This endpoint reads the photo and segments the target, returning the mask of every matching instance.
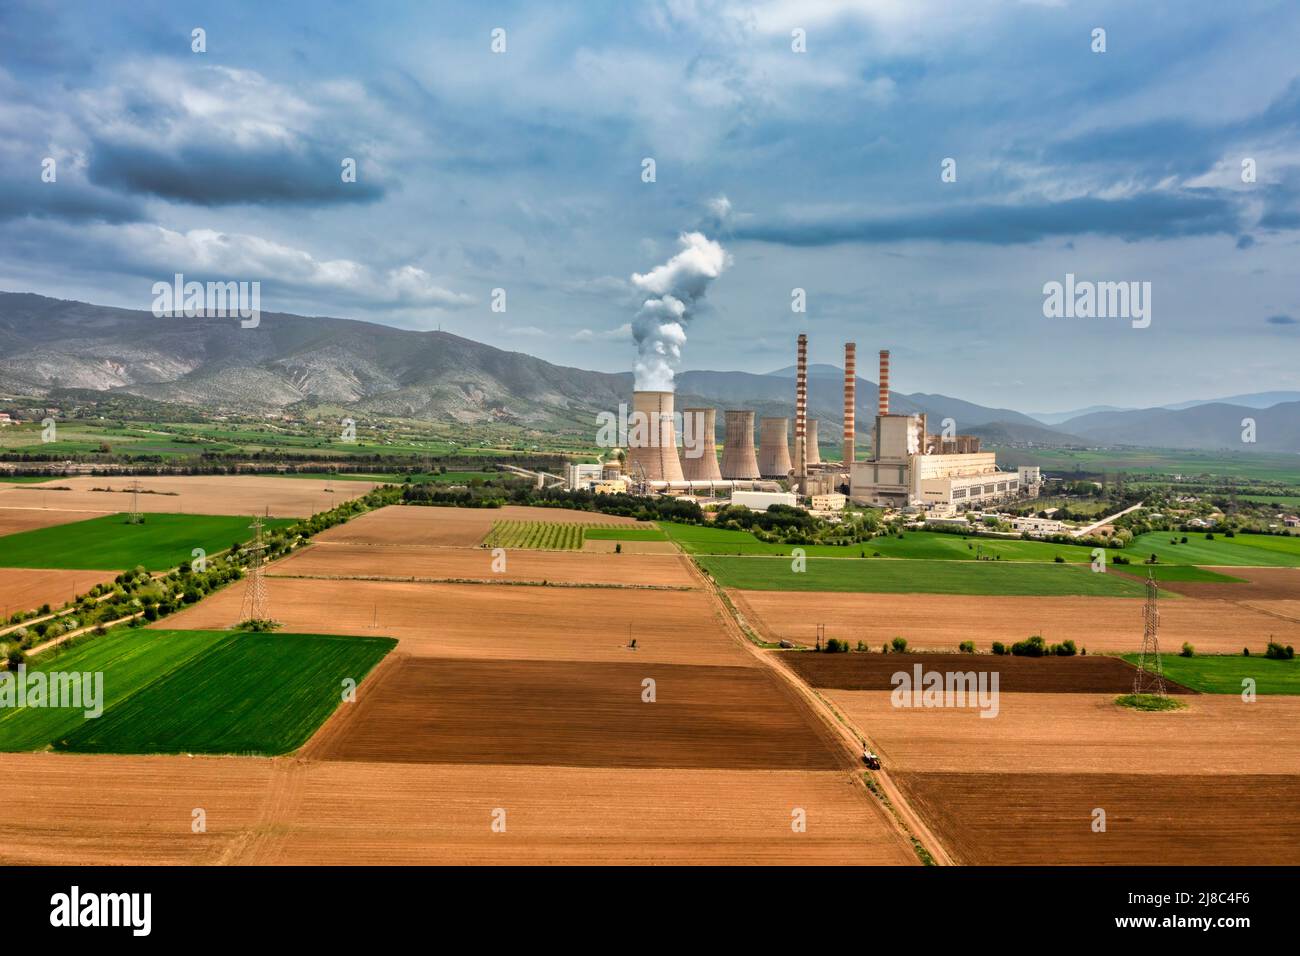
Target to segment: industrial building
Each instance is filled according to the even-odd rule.
[[[890,352],[880,351],[878,410],[874,425],[872,458],[852,465],[849,484],[849,498],[856,503],[895,508],[949,506],[963,508],[1020,494],[1020,474],[999,471],[994,453],[982,451],[978,436],[936,436],[928,433],[926,414],[892,414],[889,405]],[[846,401],[850,384],[846,379]]]

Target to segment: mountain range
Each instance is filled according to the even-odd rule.
[[[505,423],[543,430],[579,432],[592,426],[594,414],[631,400],[632,373],[604,373],[563,366],[440,331],[412,331],[356,320],[263,312],[257,329],[242,329],[236,319],[157,318],[151,313],[56,299],[33,294],[0,292],[0,396],[38,397],[63,388],[114,391],[216,411],[275,412],[326,404],[342,406],[353,413],[475,424]],[[1069,446],[1123,445],[1127,446],[1300,452],[1300,392],[1274,392],[1154,409],[1092,408],[1055,421],[1005,408],[992,408],[941,394],[890,392],[891,411],[926,413],[933,432],[951,417],[958,432],[977,434],[994,443]],[[695,405],[751,408],[759,415],[792,415],[794,368],[764,374],[702,370],[677,373],[677,408]],[[835,446],[841,426],[843,378],[840,368],[818,364],[809,369],[809,415],[819,419],[822,444]],[[856,404],[860,437],[876,413],[876,383],[858,378]],[[1255,443],[1242,442],[1242,419],[1255,419]]]

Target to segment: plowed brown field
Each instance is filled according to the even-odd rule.
[[[1285,745],[1300,720],[1300,697],[1264,696],[1249,704],[1232,695],[1194,695],[1181,698],[1186,710],[1148,714],[1114,705],[1113,695],[1001,693],[998,717],[982,718],[974,708],[893,708],[888,691],[825,691],[842,712],[867,732],[891,767],[914,772],[1000,772],[1007,773],[1140,772],[1146,774],[1179,774],[1194,768],[1201,774],[1262,773],[1300,774],[1300,748]]]
[[[1165,865],[1294,865],[1300,862],[1300,817],[1281,810],[1300,803],[1300,776],[1277,774],[1207,776],[1197,773],[1155,777],[1131,773],[1080,773],[1055,774],[979,773],[901,773],[895,775],[909,799],[944,835],[945,844],[961,863],[978,865],[1132,865],[1136,862]],[[1092,831],[1093,810],[1105,810],[1106,832]]]
[[[1125,661],[1112,657],[1060,657],[1030,658],[1025,657],[934,653],[922,654],[813,653],[801,652],[776,652],[781,660],[813,687],[849,690],[892,690],[896,685],[892,678],[900,671],[912,676],[914,666],[919,664],[927,671],[997,674],[999,693],[1099,693],[1122,694],[1131,692],[1136,669]],[[1171,681],[1165,681],[1170,694],[1195,693]]]
[[[273,773],[271,761],[230,758],[201,758],[88,756],[51,754],[0,754],[0,804],[4,809],[4,837],[0,842],[0,864],[81,865],[169,865],[219,862],[236,841],[258,822]],[[206,811],[206,833],[192,832],[195,808]]]
[[[518,766],[476,766],[326,762],[306,764],[264,841],[251,842],[232,862],[295,864],[859,864],[914,865],[918,860],[876,802],[843,772],[607,769]],[[794,833],[790,825],[795,807],[807,812],[807,832]],[[505,810],[505,832],[492,832],[493,810]]]
[[[1177,593],[1200,598],[1217,598],[1226,600],[1252,602],[1274,600],[1300,600],[1300,568],[1263,568],[1218,567],[1208,569],[1244,580],[1236,583],[1190,582],[1169,582],[1162,586]]]
[[[0,568],[0,625],[14,611],[35,609],[47,603],[55,608],[78,594],[83,594],[96,584],[112,581],[117,574],[112,571],[36,569],[20,569]]]
[[[818,624],[825,624],[827,637],[867,641],[876,650],[896,636],[905,637],[913,648],[956,651],[961,641],[973,640],[978,650],[989,651],[994,640],[1010,644],[1037,633],[1051,644],[1071,639],[1090,652],[1137,652],[1142,645],[1142,601],[1137,599],[1089,597],[1035,597],[727,591],[745,618],[770,640],[786,639],[812,646]],[[1260,648],[1270,639],[1300,645],[1300,621],[1292,622],[1243,606],[1222,601],[1185,598],[1160,601],[1160,637],[1163,647],[1177,647],[1187,640],[1201,653],[1236,653],[1246,644]]]
[[[41,506],[38,499],[34,499],[26,507],[0,507],[0,537],[10,534],[99,517],[101,513],[90,511],[58,510],[54,508],[45,508]],[[0,560],[4,560],[1,551]]]
[[[633,519],[591,512],[523,506],[507,506],[497,509],[478,509],[400,505],[392,505],[374,511],[323,532],[315,540],[369,545],[415,545],[453,547],[477,547],[497,521],[523,521],[590,524],[637,524]]]
[[[541,661],[473,661],[407,657],[399,662],[361,697],[355,713],[340,721],[341,728],[310,748],[313,758],[361,761],[480,764],[538,764],[570,766],[828,770],[846,766],[843,752],[768,669],[649,664],[641,661],[618,664]],[[655,681],[655,702],[643,701],[643,681]]]
[[[116,513],[130,511],[132,503],[131,485],[138,479],[141,491],[137,504],[142,512],[226,515],[255,514],[276,517],[303,517],[328,509],[345,500],[362,496],[380,483],[347,480],[330,483],[322,480],[253,476],[110,476],[61,478],[47,484],[0,484],[0,508],[48,508],[53,510]],[[67,491],[51,490],[55,486],[71,488]],[[110,488],[114,491],[92,491],[96,488]],[[325,492],[326,487],[334,489],[332,495]]]
[[[702,591],[662,591],[616,588],[583,588],[501,584],[416,584],[267,577],[266,582],[270,611],[287,632],[392,636],[401,640],[400,650],[418,656],[494,659],[604,661],[626,663],[632,654],[638,662],[753,666],[753,659],[723,630],[718,611]],[[244,588],[237,583],[166,619],[167,628],[228,628],[239,620]],[[640,649],[628,651],[629,624]]]
[[[446,580],[519,581],[566,583],[589,583],[676,587],[693,587],[697,583],[684,565],[685,558],[679,555],[597,555],[565,551],[506,550],[503,570],[498,574],[493,565],[501,566],[491,550],[478,548],[435,548],[416,546],[375,546],[328,541],[314,544],[270,566],[269,574],[280,576]]]

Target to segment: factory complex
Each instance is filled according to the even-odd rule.
[[[807,335],[798,336],[792,443],[790,417],[761,417],[756,424],[754,410],[729,408],[723,411],[724,437],[720,460],[716,444],[717,409],[694,407],[675,411],[673,391],[634,391],[625,453],[615,448],[603,464],[569,465],[567,480],[569,488],[724,498],[762,511],[773,504],[805,505],[817,512],[836,512],[849,503],[892,509],[950,514],[1037,492],[1040,479],[1037,467],[1002,472],[993,453],[982,450],[979,436],[929,432],[926,413],[891,413],[889,396],[890,352],[880,350],[877,411],[871,431],[871,457],[857,461],[856,406],[856,344],[845,343],[842,460],[822,461],[817,420],[807,416]]]

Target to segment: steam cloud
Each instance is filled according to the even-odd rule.
[[[632,324],[633,336],[639,350],[635,366],[636,390],[673,391],[674,368],[680,360],[682,347],[686,340],[686,328],[705,296],[710,284],[731,264],[731,258],[721,245],[698,232],[689,232],[678,237],[682,249],[666,263],[645,274],[633,274],[632,281],[636,288],[648,295]]]

